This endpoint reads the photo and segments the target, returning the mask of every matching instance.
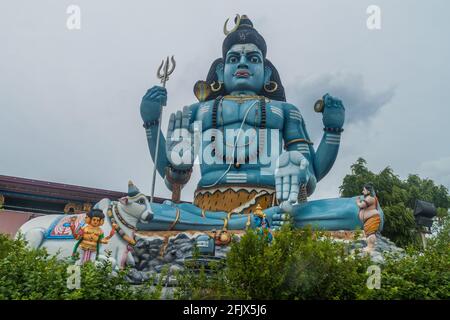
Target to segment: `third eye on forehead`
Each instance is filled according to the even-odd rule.
[[[247,44],[237,44],[232,46],[228,52],[229,53],[233,53],[246,54],[250,52],[256,52],[262,55],[262,53],[260,49],[255,45],[251,43]]]

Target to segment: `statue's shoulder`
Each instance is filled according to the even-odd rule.
[[[198,107],[202,104],[200,102],[196,102],[194,103],[193,103],[189,105],[188,104],[188,108],[191,110],[195,110],[199,108]]]
[[[200,109],[198,108],[212,107],[214,103],[215,100],[207,100],[209,101],[197,102],[196,102],[190,105],[188,105],[189,109],[193,111]]]
[[[283,101],[274,100],[270,100],[269,104],[272,106],[279,108],[280,108],[285,112],[296,111],[300,112],[299,108],[296,106],[290,103]]]

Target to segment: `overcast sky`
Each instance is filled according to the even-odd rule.
[[[317,147],[322,133],[321,115],[313,112],[313,102],[327,92],[342,99],[347,110],[347,120],[337,161],[327,177],[320,182],[313,197],[317,198],[338,196],[338,188],[344,176],[358,157],[365,157],[371,170],[378,171],[389,165],[403,178],[413,172],[450,187],[450,104],[450,48],[449,35],[450,25],[448,1],[391,1],[373,0],[335,1],[261,1],[211,0],[181,1],[53,0],[5,0],[0,3],[0,174],[123,191],[130,178],[149,195],[153,163],[148,152],[146,138],[139,112],[140,100],[148,88],[157,83],[155,72],[162,58],[173,53],[178,65],[168,84],[168,107],[164,110],[165,128],[169,114],[195,101],[192,89],[195,82],[205,78],[212,61],[221,55],[221,47],[224,36],[222,30],[225,19],[237,13],[246,14],[252,19],[255,27],[265,37],[268,47],[267,56],[277,67],[286,90],[288,101],[299,107],[305,119],[311,137]],[[67,7],[73,3],[81,8],[81,30],[70,30],[66,27]],[[373,3],[381,8],[381,30],[370,30],[366,27],[367,7]],[[198,169],[181,196],[185,200],[191,200],[198,178]],[[157,196],[171,197],[162,183],[156,192]]]

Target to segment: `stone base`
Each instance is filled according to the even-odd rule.
[[[343,230],[341,231],[324,231],[325,235],[329,236],[335,239],[349,240],[353,240],[355,237],[357,233],[356,231],[347,231]]]
[[[136,245],[134,246],[132,254],[135,262],[135,265],[128,276],[130,281],[134,283],[140,283],[161,272],[163,268],[167,268],[168,274],[168,283],[170,284],[171,275],[184,269],[184,262],[185,258],[192,256],[196,238],[200,235],[206,234],[212,236],[213,232],[185,231],[148,231],[136,233]],[[230,246],[215,246],[215,258],[224,258],[229,250]],[[245,233],[245,231],[230,231],[230,234],[239,236]],[[159,275],[155,278],[159,279]]]
[[[141,283],[149,279],[153,276],[157,284],[162,270],[166,267],[168,272],[164,281],[168,286],[175,285],[176,280],[173,276],[176,272],[184,270],[184,262],[186,258],[192,256],[196,237],[206,234],[213,237],[213,232],[185,231],[145,231],[136,234],[137,243],[134,247],[133,255],[135,262],[135,266],[131,270],[128,276],[129,280],[133,283]],[[364,236],[362,232],[350,231],[329,231],[324,233],[338,242],[342,242],[346,244],[350,253],[360,250],[360,254],[366,254],[361,251],[367,244]],[[378,236],[374,249],[370,256],[374,263],[384,263],[383,254],[389,253],[394,254],[404,255],[404,250],[395,246],[395,244],[385,237]],[[216,246],[215,255],[216,258],[224,258],[230,249],[230,246]],[[238,231],[230,231],[231,234],[240,237],[246,232],[238,229]]]

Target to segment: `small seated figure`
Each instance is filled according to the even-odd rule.
[[[363,250],[369,253],[373,251],[376,241],[376,235],[378,231],[380,231],[381,222],[381,218],[380,213],[378,209],[378,200],[376,196],[374,188],[372,184],[369,183],[364,185],[362,193],[363,194],[363,198],[358,197],[356,201],[357,205],[360,209],[358,217],[363,225],[364,233],[367,240],[367,246]]]
[[[100,243],[107,244],[109,240],[115,233],[117,225],[113,224],[113,227],[109,235],[106,238],[100,226],[103,225],[105,216],[101,210],[97,209],[92,209],[86,216],[85,220],[86,224],[77,231],[74,224],[74,217],[72,220],[70,227],[72,233],[75,239],[78,240],[74,247],[72,255],[74,256],[80,247],[80,258],[79,262],[83,264],[89,261],[97,260],[100,247]]]
[[[258,235],[263,237],[266,241],[270,243],[273,239],[273,236],[271,231],[269,222],[260,205],[258,204],[254,213],[254,217],[256,229]]]
[[[219,246],[228,245],[232,240],[232,236],[229,231],[228,231],[224,229],[217,232],[215,234],[215,245]]]

